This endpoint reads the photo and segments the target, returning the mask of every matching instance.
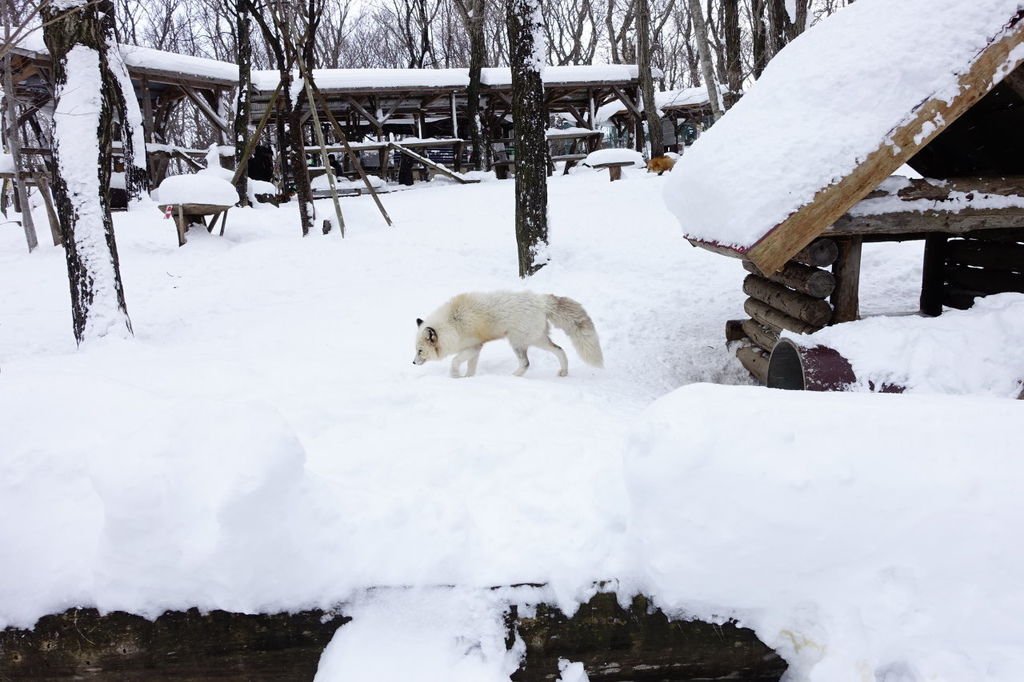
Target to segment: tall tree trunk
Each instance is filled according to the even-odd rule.
[[[547,182],[548,152],[546,134],[548,122],[541,71],[546,55],[540,0],[506,0],[506,11],[512,79],[512,111],[514,127],[516,213],[516,236],[518,245],[520,278],[532,275],[547,263],[548,228],[547,221]]]
[[[699,0],[688,0],[694,24],[694,32],[700,58],[702,74],[708,92],[710,103],[714,118],[717,121],[723,115],[708,40],[707,29]]]
[[[481,95],[481,73],[486,64],[486,48],[484,28],[486,5],[486,0],[457,0],[456,5],[469,34],[470,46],[469,82],[467,93],[467,114],[471,143],[471,165],[477,170],[482,170],[486,162],[488,142],[484,136],[480,107]]]
[[[770,57],[768,53],[766,21],[766,3],[770,0],[751,0],[750,9],[751,17],[753,72],[755,79],[760,77]]]
[[[662,156],[664,152],[664,145],[659,111],[656,105],[654,80],[652,76],[651,55],[651,43],[650,6],[648,0],[636,0],[637,5],[636,24],[636,33],[639,79],[650,147],[650,154],[651,158]]]
[[[251,27],[251,16],[247,0],[236,0],[235,9],[239,79],[236,101],[236,113],[234,123],[235,169],[239,168],[243,160],[243,154],[248,138],[248,128],[251,112],[251,102],[252,86],[251,82],[252,50],[250,35]],[[248,205],[248,173],[241,173],[236,182],[236,189],[241,207]]]
[[[741,35],[739,23],[739,0],[723,0],[723,14],[724,18],[723,27],[725,47],[725,64],[726,82],[729,91],[724,98],[725,103],[728,108],[734,103],[742,88]]]
[[[69,276],[74,332],[77,342],[110,334],[127,336],[131,331],[119,270],[119,264],[108,200],[113,111],[117,104],[118,82],[107,67],[107,49],[113,38],[112,4],[108,0],[65,2],[43,5],[44,40],[51,54],[54,88],[54,193],[60,221]]]
[[[299,207],[301,228],[303,236],[307,236],[313,227],[316,217],[308,166],[306,160],[302,126],[302,100],[300,95],[295,103],[291,102],[291,97],[284,97],[284,113],[286,124],[286,132],[289,141],[288,156],[288,162],[293,172],[295,186]],[[282,93],[290,93],[291,79],[289,77],[288,88],[282,87]]]

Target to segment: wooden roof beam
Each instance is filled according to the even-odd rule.
[[[948,102],[940,97],[933,97],[921,103],[908,121],[890,131],[881,144],[845,178],[819,191],[809,203],[804,205],[775,227],[744,253],[734,250],[731,255],[746,258],[754,262],[762,272],[770,274],[780,270],[790,258],[843,216],[854,204],[866,196],[894,171],[907,161],[988,93],[999,79],[1012,72],[1024,61],[1024,53],[1015,49],[1024,43],[1024,16],[1019,14],[1003,36],[981,52],[968,71],[959,77],[958,95]]]

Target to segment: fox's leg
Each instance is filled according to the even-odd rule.
[[[482,344],[463,352],[468,353],[468,359],[466,377],[470,377],[475,375],[477,364],[482,346]]]
[[[460,365],[464,362],[468,362],[466,377],[474,376],[477,362],[482,345],[483,344],[462,350],[453,357],[450,373],[453,378],[459,378],[462,376],[460,372]]]
[[[513,374],[516,376],[522,376],[528,368],[530,363],[528,359],[526,346],[522,347],[513,346],[513,350],[519,361],[519,366]]]
[[[559,362],[560,366],[559,376],[567,376],[568,372],[568,365],[566,355],[562,348],[551,341],[546,335],[543,339],[534,344],[537,347],[550,352],[556,356]]]

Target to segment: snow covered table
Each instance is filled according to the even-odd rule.
[[[199,173],[201,174],[172,176],[165,179],[158,188],[159,206],[166,217],[175,219],[180,247],[187,243],[185,234],[190,224],[197,223],[207,227],[208,231],[212,232],[218,219],[222,218],[220,234],[223,234],[227,210],[237,202],[237,195],[234,186],[226,180],[211,173]],[[213,216],[210,224],[206,226],[206,216]]]
[[[622,168],[644,166],[643,156],[638,152],[627,149],[603,149],[592,152],[586,156],[582,163],[595,169],[608,168],[610,181],[615,181],[621,179]]]

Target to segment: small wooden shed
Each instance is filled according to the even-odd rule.
[[[833,375],[849,373],[841,358],[792,358],[793,344],[777,341],[783,329],[803,335],[833,324],[859,319],[860,248],[864,242],[925,240],[920,309],[924,315],[940,315],[944,306],[967,308],[980,296],[1009,291],[1024,292],[1024,54],[1024,8],[1015,0],[902,0],[861,0],[813,28],[782,51],[741,101],[695,145],[670,179],[667,200],[691,244],[743,260],[746,319],[727,321],[726,339],[741,342],[736,356],[762,382],[782,387],[834,389],[845,383]],[[905,163],[925,177],[914,181],[890,176]],[[779,359],[779,371],[769,372],[770,360]],[[782,345],[777,357],[768,355]]]

